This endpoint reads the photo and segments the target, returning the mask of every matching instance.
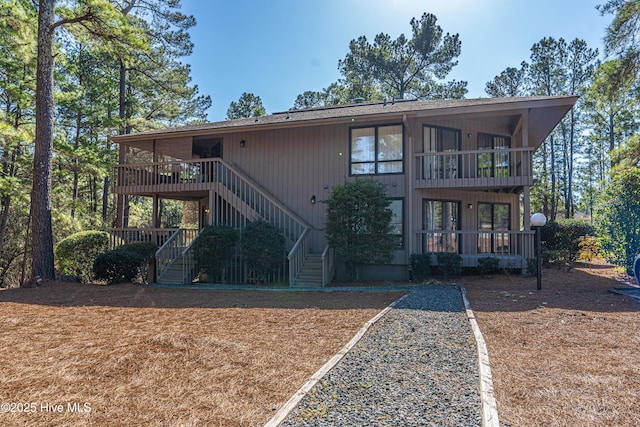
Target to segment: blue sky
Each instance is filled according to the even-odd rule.
[[[365,34],[371,42],[376,34],[383,32],[395,39],[401,34],[411,35],[410,20],[426,12],[435,14],[444,32],[459,33],[462,47],[459,63],[448,77],[469,82],[467,98],[484,97],[484,85],[508,66],[516,66],[529,59],[531,46],[544,37],[564,38],[568,42],[576,38],[584,39],[590,47],[599,49],[602,58],[602,38],[611,16],[602,17],[595,7],[606,0],[319,0],[183,0],[183,12],[194,15],[199,24],[190,31],[195,51],[183,61],[191,64],[193,81],[203,94],[210,95],[213,101],[208,117],[210,121],[224,120],[230,101],[237,101],[244,91],[260,96],[268,113],[283,111],[292,107],[297,95],[307,90],[321,90],[340,78],[336,63],[345,57],[351,40]]]

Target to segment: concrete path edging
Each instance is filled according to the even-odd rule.
[[[481,400],[481,405],[482,427],[500,427],[496,400],[495,400],[492,377],[489,360],[488,351],[484,339],[469,303],[464,286],[459,285],[463,297],[466,313],[476,341],[478,356],[478,366],[480,379],[479,384],[479,389]]]
[[[392,303],[371,319],[365,323],[351,340],[335,355],[318,370],[289,400],[273,417],[270,421],[265,424],[264,427],[276,427],[280,425],[295,408],[302,399],[318,382],[326,374],[342,360],[347,353],[357,344],[369,329],[389,311],[397,305],[410,294],[408,293]]]

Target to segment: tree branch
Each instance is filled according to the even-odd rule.
[[[63,19],[52,24],[51,29],[52,30],[53,30],[57,27],[80,22],[87,21],[95,17],[94,13],[91,11],[89,11],[83,15],[77,17],[71,18]]]

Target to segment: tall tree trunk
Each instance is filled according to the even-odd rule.
[[[81,125],[82,116],[80,111],[78,111],[76,123],[76,131],[74,143],[75,153],[75,157],[73,160],[73,179],[72,198],[71,217],[75,219],[75,213],[79,198],[79,161],[77,157],[80,145],[80,141]]]
[[[51,212],[52,164],[54,113],[54,59],[53,55],[54,29],[54,0],[40,0],[38,16],[38,47],[36,89],[36,122],[33,181],[31,195],[32,257],[32,275],[54,279],[54,262]]]
[[[548,219],[550,216],[548,193],[548,188],[547,184],[548,174],[547,170],[548,170],[547,164],[548,158],[547,149],[548,141],[544,141],[542,147],[542,164],[543,168],[542,179],[542,192],[543,212]]]
[[[568,181],[568,192],[567,196],[568,218],[574,217],[575,213],[575,206],[573,196],[573,183],[574,167],[575,125],[575,115],[574,110],[572,107],[570,118],[569,150]]]
[[[615,163],[611,156],[612,153],[616,147],[615,146],[615,137],[614,118],[615,114],[611,112],[610,111],[609,118],[609,155],[611,160],[610,161],[610,166],[612,169],[615,165]]]
[[[551,182],[551,196],[550,219],[555,221],[557,212],[557,194],[556,171],[555,144],[553,135],[551,135],[550,140],[550,160]]]
[[[119,114],[120,122],[119,133],[120,135],[128,133],[129,128],[127,122],[127,110],[126,105],[127,101],[126,92],[126,80],[127,70],[124,62],[120,59],[119,88]],[[128,221],[126,213],[128,200],[123,194],[117,194],[116,205],[116,227],[122,228],[127,226]],[[119,147],[119,163],[122,164],[126,162],[126,150],[125,146],[121,144]]]

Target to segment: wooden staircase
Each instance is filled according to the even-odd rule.
[[[156,283],[163,284],[190,284],[193,278],[193,273],[192,269],[193,263],[191,260],[192,252],[190,251],[185,254],[177,257],[174,260],[160,276],[156,278]]]
[[[319,254],[309,253],[298,275],[293,283],[293,287],[323,287],[322,262],[322,255]]]

